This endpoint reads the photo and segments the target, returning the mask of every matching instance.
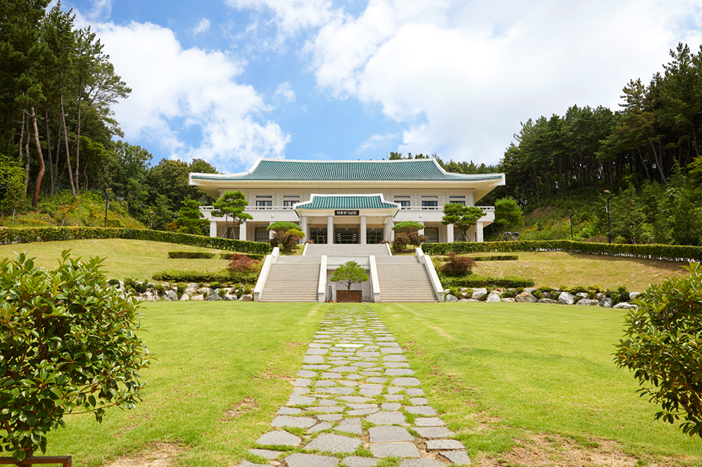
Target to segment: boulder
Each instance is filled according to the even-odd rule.
[[[198,289],[197,288],[197,292],[201,294],[206,296],[210,294],[212,291],[212,289],[208,287],[202,287]]]
[[[639,297],[641,294],[638,292],[630,292],[629,297],[629,299],[630,301],[635,299]]]
[[[605,297],[605,298],[599,301],[599,306],[610,308],[612,307],[612,300],[609,298]]]
[[[600,305],[598,300],[583,298],[577,302],[577,305],[592,306],[596,306]]]
[[[228,301],[234,301],[238,300],[237,295],[225,294],[223,298],[223,300]]]
[[[142,295],[146,301],[153,301],[154,294],[148,291],[143,294]]]
[[[242,301],[253,301],[253,295],[249,294],[245,294],[244,296],[243,294],[239,300]]]
[[[576,294],[574,295],[582,299],[584,299],[588,298],[588,294],[585,292],[581,292]]]
[[[512,303],[516,302],[515,298],[502,298],[501,301],[504,302],[508,302]]]
[[[169,290],[165,292],[165,300],[176,301],[178,300],[178,296],[176,292],[172,290]]]
[[[187,288],[191,288],[196,289],[200,286],[199,285],[198,283],[187,283],[186,286]]]
[[[525,303],[533,303],[537,302],[537,299],[530,292],[524,291],[516,296],[515,299],[516,302]]]
[[[197,290],[198,289],[194,288],[187,287],[186,289],[185,287],[184,293],[191,296],[197,294]]]
[[[445,301],[448,302],[454,302],[458,301],[457,297],[451,294],[446,294],[445,297]]]
[[[632,304],[628,302],[620,302],[613,306],[615,307],[612,308],[623,309],[636,309],[637,307],[637,305]]]
[[[501,298],[500,297],[497,293],[493,292],[489,294],[486,300],[486,302],[491,303],[496,303],[501,302]]]
[[[595,299],[601,302],[601,301],[605,299],[606,297],[604,293],[598,293],[595,295]]]
[[[561,293],[558,298],[557,302],[560,304],[571,305],[575,303],[575,297],[571,294],[567,292],[561,292]]]
[[[200,294],[197,294],[190,297],[190,300],[197,301],[204,301],[204,296]]]
[[[184,293],[181,297],[180,300],[181,301],[186,301],[190,300],[190,296],[189,295]]]
[[[481,300],[488,295],[487,289],[485,288],[476,288],[474,290],[471,298],[477,300]]]
[[[559,303],[555,300],[548,298],[543,298],[538,300],[538,303],[543,303],[556,304]]]
[[[472,299],[466,299],[464,298],[457,301],[462,302],[473,302],[478,303],[481,301]]]
[[[207,301],[217,301],[221,300],[221,298],[218,293],[218,290],[220,289],[215,289],[215,290],[208,294],[206,298]]]
[[[161,298],[157,293],[153,293],[152,296],[152,301],[160,301],[161,299]]]

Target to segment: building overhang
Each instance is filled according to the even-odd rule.
[[[295,204],[293,209],[300,218],[305,217],[330,216],[341,217],[351,217],[370,216],[393,217],[400,211],[400,205],[396,203],[385,200],[383,194],[350,194],[346,195],[332,194],[312,194],[310,200],[305,202]]]

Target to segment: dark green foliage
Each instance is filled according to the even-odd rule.
[[[276,221],[266,227],[267,232],[268,231],[281,232],[285,232],[289,230],[293,230],[293,229],[297,230],[301,229],[299,225],[292,222],[282,221]]]
[[[348,290],[350,290],[352,283],[360,283],[368,281],[368,276],[360,265],[354,261],[350,261],[343,264],[338,267],[330,278],[330,281],[335,282],[341,282],[346,285]]]
[[[199,208],[201,204],[197,201],[186,197],[180,210],[179,215],[175,222],[178,227],[179,232],[194,234],[202,234],[204,229],[209,226],[210,222],[203,215]]]
[[[424,229],[424,225],[420,223],[412,221],[404,221],[396,224],[391,228],[397,233],[401,233],[405,232],[418,231]]]
[[[224,193],[214,202],[213,206],[216,210],[211,213],[215,216],[225,216],[225,225],[226,227],[228,218],[231,218],[233,225],[240,225],[247,220],[253,219],[253,216],[244,212],[244,210],[248,204],[246,197],[241,190],[235,191],[228,191]]]
[[[266,254],[257,254],[249,252],[246,252],[246,256],[247,256],[252,259],[260,261],[265,259]],[[220,255],[221,259],[225,259],[227,260],[231,259],[232,255],[232,253],[221,253]]]
[[[522,210],[514,198],[510,197],[498,199],[495,202],[495,223],[499,224],[505,227],[522,225],[524,219]]]
[[[452,224],[462,231],[465,237],[467,238],[467,232],[470,227],[476,225],[478,220],[484,216],[485,214],[483,210],[474,206],[469,206],[453,203],[449,203],[444,205],[443,211],[444,215],[441,222],[444,225]]]
[[[439,268],[442,273],[448,276],[462,276],[470,273],[475,263],[474,259],[464,256],[457,255],[453,252],[450,252],[448,256],[448,261]]]
[[[642,387],[637,392],[662,408],[654,417],[672,424],[682,420],[680,427],[683,432],[691,436],[702,436],[702,372],[699,367],[702,360],[702,271],[699,264],[690,264],[689,276],[679,279],[670,279],[659,285],[651,285],[638,299],[638,309],[628,311],[624,332],[626,337],[616,345],[615,361],[618,366],[631,369]]]
[[[236,273],[226,270],[220,272],[214,273],[203,271],[173,270],[166,270],[154,274],[152,278],[159,281],[178,282],[184,282],[188,283],[192,282],[203,283],[219,282],[226,283],[234,283],[239,282],[249,284],[255,284],[258,279],[259,272]]]
[[[696,246],[670,245],[660,245],[656,244],[644,245],[594,243],[563,240],[555,240],[551,241],[527,241],[505,242],[472,242],[440,243],[424,244],[423,251],[427,254],[434,255],[447,254],[451,251],[458,253],[500,252],[559,251],[609,256],[621,256],[648,259],[655,259],[684,262],[702,260],[702,247]]]
[[[476,288],[485,287],[506,287],[510,288],[527,287],[532,287],[535,282],[531,279],[523,278],[514,276],[510,276],[502,278],[497,278],[481,276],[474,274],[463,277],[453,278],[442,278],[441,280],[443,287],[451,287],[449,286]]]
[[[138,370],[149,365],[147,349],[134,333],[139,327],[136,321],[138,305],[135,299],[122,297],[107,281],[100,269],[102,260],[94,258],[84,263],[69,257],[68,252],[63,252],[59,266],[53,270],[38,268],[23,252],[16,261],[3,260],[0,264],[0,385],[0,423],[4,429],[0,432],[0,447],[18,461],[38,450],[45,452],[48,432],[64,425],[63,416],[72,412],[94,413],[97,421],[101,421],[107,407],[118,406],[132,408],[140,401],[143,384],[139,380]]]
[[[153,284],[151,284],[146,281],[141,282],[134,278],[126,278],[124,281],[124,286],[126,290],[140,294],[142,294],[146,292],[148,288],[152,288]]]
[[[213,253],[205,252],[173,251],[169,251],[168,254],[169,258],[176,258],[199,259],[203,258],[208,259],[214,258],[215,254]],[[227,255],[231,257],[231,254]]]
[[[101,239],[116,238],[155,241],[217,249],[249,253],[268,254],[271,250],[270,244],[264,243],[202,236],[171,232],[156,231],[140,229],[102,228],[83,227],[43,227],[39,228],[14,228],[0,229],[0,244],[21,243],[27,243],[39,241],[61,241],[83,239]]]
[[[515,261],[519,259],[517,255],[495,255],[493,256],[471,256],[470,258],[474,261]],[[438,258],[442,261],[448,261],[448,257]]]

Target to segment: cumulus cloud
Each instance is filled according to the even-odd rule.
[[[290,83],[286,81],[280,84],[273,96],[273,101],[280,103],[287,103],[294,102],[296,98],[295,93]]]
[[[338,98],[355,98],[365,103],[379,104],[387,117],[405,124],[400,150],[404,152],[440,153],[444,158],[496,163],[522,122],[529,118],[564,112],[571,105],[606,105],[616,110],[621,89],[629,79],[641,77],[646,81],[667,57],[667,51],[681,41],[687,42],[696,50],[701,42],[702,14],[696,0],[683,0],[673,3],[660,0],[638,0],[575,2],[548,0],[493,2],[489,0],[459,1],[372,0],[358,17],[337,12],[305,46],[318,86]]]
[[[357,151],[358,154],[365,152],[369,150],[374,149],[390,140],[396,139],[400,135],[396,134],[374,134],[360,145]]]
[[[210,27],[210,21],[206,18],[204,18],[200,20],[200,21],[192,30],[193,34],[196,35],[208,31]]]
[[[209,161],[219,168],[231,170],[241,165],[249,165],[259,157],[281,157],[290,138],[277,124],[264,118],[270,109],[252,86],[237,83],[236,78],[243,72],[243,64],[223,52],[202,50],[197,48],[183,49],[171,30],[154,24],[133,22],[126,25],[107,23],[94,25],[116,70],[133,90],[129,98],[119,103],[115,108],[116,117],[129,141],[150,141],[169,151],[171,156],[186,160],[200,158]],[[199,140],[199,144],[188,141]]]
[[[92,8],[87,12],[85,16],[89,19],[94,21],[103,20],[109,18],[111,14],[112,6],[112,0],[92,0]]]

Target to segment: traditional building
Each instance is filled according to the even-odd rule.
[[[458,203],[471,207],[493,189],[506,183],[504,174],[465,175],[445,172],[435,159],[379,161],[301,161],[260,159],[247,173],[233,174],[190,173],[190,184],[199,187],[215,199],[227,191],[240,190],[246,195],[249,205],[246,210],[254,219],[233,227],[230,218],[227,226],[225,218],[212,216],[213,207],[203,207],[202,211],[210,222],[210,235],[244,240],[267,241],[270,235],[265,227],[278,220],[298,223],[308,239],[316,243],[351,243],[370,244],[393,239],[392,225],[404,221],[416,221],[425,225],[424,233],[430,242],[483,241],[483,228],[494,221],[494,206],[480,206],[486,214],[468,232],[467,239],[462,238],[462,233],[452,225],[442,226],[443,206],[447,203]]]

